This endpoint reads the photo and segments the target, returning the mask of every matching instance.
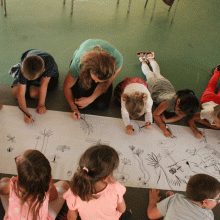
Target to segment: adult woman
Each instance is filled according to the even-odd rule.
[[[64,82],[64,86],[63,87],[65,96],[73,112],[71,115],[74,119],[80,119],[80,113],[78,109],[82,109],[89,106],[100,109],[106,108],[109,104],[111,99],[112,91],[112,83],[115,77],[116,77],[122,66],[123,58],[119,51],[112,45],[105,41],[96,39],[89,39],[81,44],[79,48],[74,52],[73,59],[71,62],[69,70]]]

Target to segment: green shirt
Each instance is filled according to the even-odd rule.
[[[97,39],[89,39],[82,43],[79,47],[74,53],[73,55],[73,59],[69,68],[69,72],[72,77],[74,78],[78,78],[81,70],[80,62],[81,64],[81,59],[84,53],[90,50],[99,45],[100,46],[101,46],[104,51],[108,52],[108,53],[116,58],[116,69],[117,69],[122,66],[123,60],[123,58],[120,52],[112,45],[105,41]]]

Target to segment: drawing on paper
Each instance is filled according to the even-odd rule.
[[[56,149],[57,151],[66,152],[64,151],[69,151],[70,149],[70,147],[65,145],[59,145]]]
[[[91,123],[87,122],[86,117],[84,114],[82,117],[81,115],[81,120],[82,120],[80,124],[80,126],[86,135],[86,132],[89,136],[90,133],[93,133],[93,127]]]
[[[15,135],[14,137],[9,134],[7,135],[8,139],[7,141],[9,141],[13,143],[17,142],[15,140]]]
[[[87,140],[86,138],[86,142],[92,143],[92,147],[94,145],[105,145],[109,146],[109,143],[111,143],[107,141],[103,141],[100,139],[97,140],[88,138]]]
[[[53,131],[51,130],[46,131],[46,129],[44,129],[44,130],[39,132],[43,137],[43,143],[41,147],[41,150],[40,151],[45,154],[48,144],[49,137],[53,135]]]
[[[52,159],[51,162],[53,163],[57,163],[57,160],[61,158],[58,154],[54,154],[48,157]]]
[[[143,176],[139,177],[138,176],[139,184],[137,185],[141,186],[145,186],[145,187],[149,185],[148,183],[150,179],[151,175],[150,174],[147,170],[144,165],[143,159],[141,157],[141,153],[142,155],[144,151],[140,149],[135,150],[135,147],[132,145],[130,146],[129,147],[132,152],[132,156],[138,161],[138,165],[141,172],[142,172]]]

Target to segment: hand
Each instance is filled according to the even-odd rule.
[[[36,110],[38,112],[36,113],[42,114],[46,112],[46,107],[44,106],[38,106]]]
[[[204,132],[200,131],[201,133],[201,134],[198,132],[195,133],[195,137],[199,139],[204,136],[201,135],[204,135]]]
[[[71,117],[76,120],[81,118],[81,115],[79,111],[78,110],[71,113]]]
[[[167,130],[163,131],[164,135],[167,137],[172,137],[172,133],[171,133],[166,129]]]
[[[25,113],[24,116],[24,120],[26,123],[30,123],[33,119],[32,115],[31,114],[27,114],[31,117],[29,118]]]
[[[152,124],[149,122],[147,122],[145,126],[145,128],[151,130],[152,128]]]
[[[159,196],[160,191],[156,189],[153,189],[149,191],[149,205],[154,205],[158,202],[160,201],[161,196]]]
[[[126,132],[129,136],[130,135],[134,134],[134,130],[132,125],[127,125],[126,128]]]
[[[75,99],[75,104],[78,105],[79,108],[82,109],[86,107],[94,101],[90,99],[92,98],[88,97],[81,97],[83,98]]]

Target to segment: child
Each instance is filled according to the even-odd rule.
[[[67,191],[69,187],[68,183],[64,181],[57,182],[54,186],[52,179],[50,163],[44,155],[40,152],[36,150],[27,150],[17,157],[15,159],[18,175],[17,177],[7,178],[1,179],[0,184],[0,191],[2,203],[6,213],[4,219],[14,220],[15,219],[36,220],[40,219],[42,220],[55,219],[57,215],[61,209],[65,201],[62,197],[63,193]]]
[[[120,218],[121,214],[125,212],[126,208],[125,202],[123,196],[126,190],[124,186],[123,186],[113,179],[113,171],[118,167],[119,163],[119,157],[117,152],[111,147],[104,145],[96,145],[86,150],[81,157],[79,162],[79,166],[72,179],[69,190],[63,196],[66,201],[69,208],[67,218],[72,220],[77,219],[78,212],[82,220],[117,220]],[[128,218],[125,219],[130,219],[130,214]]]
[[[200,113],[196,113],[193,118],[189,121],[189,124],[194,133],[196,138],[200,138],[204,135],[203,132],[199,131],[195,124],[195,121],[215,129],[220,129],[220,89],[219,89],[217,94],[215,94],[216,86],[218,82],[220,74],[220,65],[215,68],[214,73],[209,82],[207,87],[202,95],[200,102],[202,109]]]
[[[156,219],[160,218],[164,216],[164,220],[167,219],[176,219],[199,220],[214,220],[214,216],[211,210],[219,203],[220,189],[220,182],[213,177],[206,174],[197,174],[192,176],[189,181],[186,188],[186,196],[178,193],[174,194],[165,199],[160,202],[159,190],[153,189],[149,192],[149,203],[147,211],[149,219]]]
[[[22,54],[20,62],[9,70],[10,75],[15,79],[12,86],[12,92],[13,96],[17,98],[20,108],[28,115],[24,114],[24,120],[27,124],[32,121],[32,115],[28,112],[26,104],[25,95],[30,97],[34,99],[39,99],[37,110],[37,113],[41,114],[46,112],[45,101],[47,91],[51,91],[58,83],[59,74],[57,65],[52,56],[48,53],[38,50],[31,49],[27,51]]]
[[[157,125],[161,128],[163,132],[166,137],[173,137],[172,133],[167,129],[165,123],[170,123],[175,122],[181,119],[186,116],[192,118],[196,111],[199,106],[199,102],[194,93],[194,92],[188,89],[176,91],[170,81],[163,77],[160,73],[160,69],[157,63],[154,58],[154,52],[139,52],[138,55],[139,59],[142,64],[142,70],[147,79],[147,85],[154,103],[158,106],[153,113],[153,116]],[[175,112],[176,115],[168,119],[164,115],[164,111]],[[153,71],[150,70],[148,64],[150,65]]]
[[[116,97],[116,98],[121,104],[121,112],[122,116],[126,129],[126,133],[130,135],[134,133],[134,132],[133,125],[132,127],[130,120],[130,116],[132,119],[136,119],[140,117],[144,114],[145,114],[145,128],[150,129],[151,129],[152,125],[152,109],[153,101],[147,87],[147,85],[145,81],[139,78],[131,77],[127,77],[116,86],[114,93]]]

